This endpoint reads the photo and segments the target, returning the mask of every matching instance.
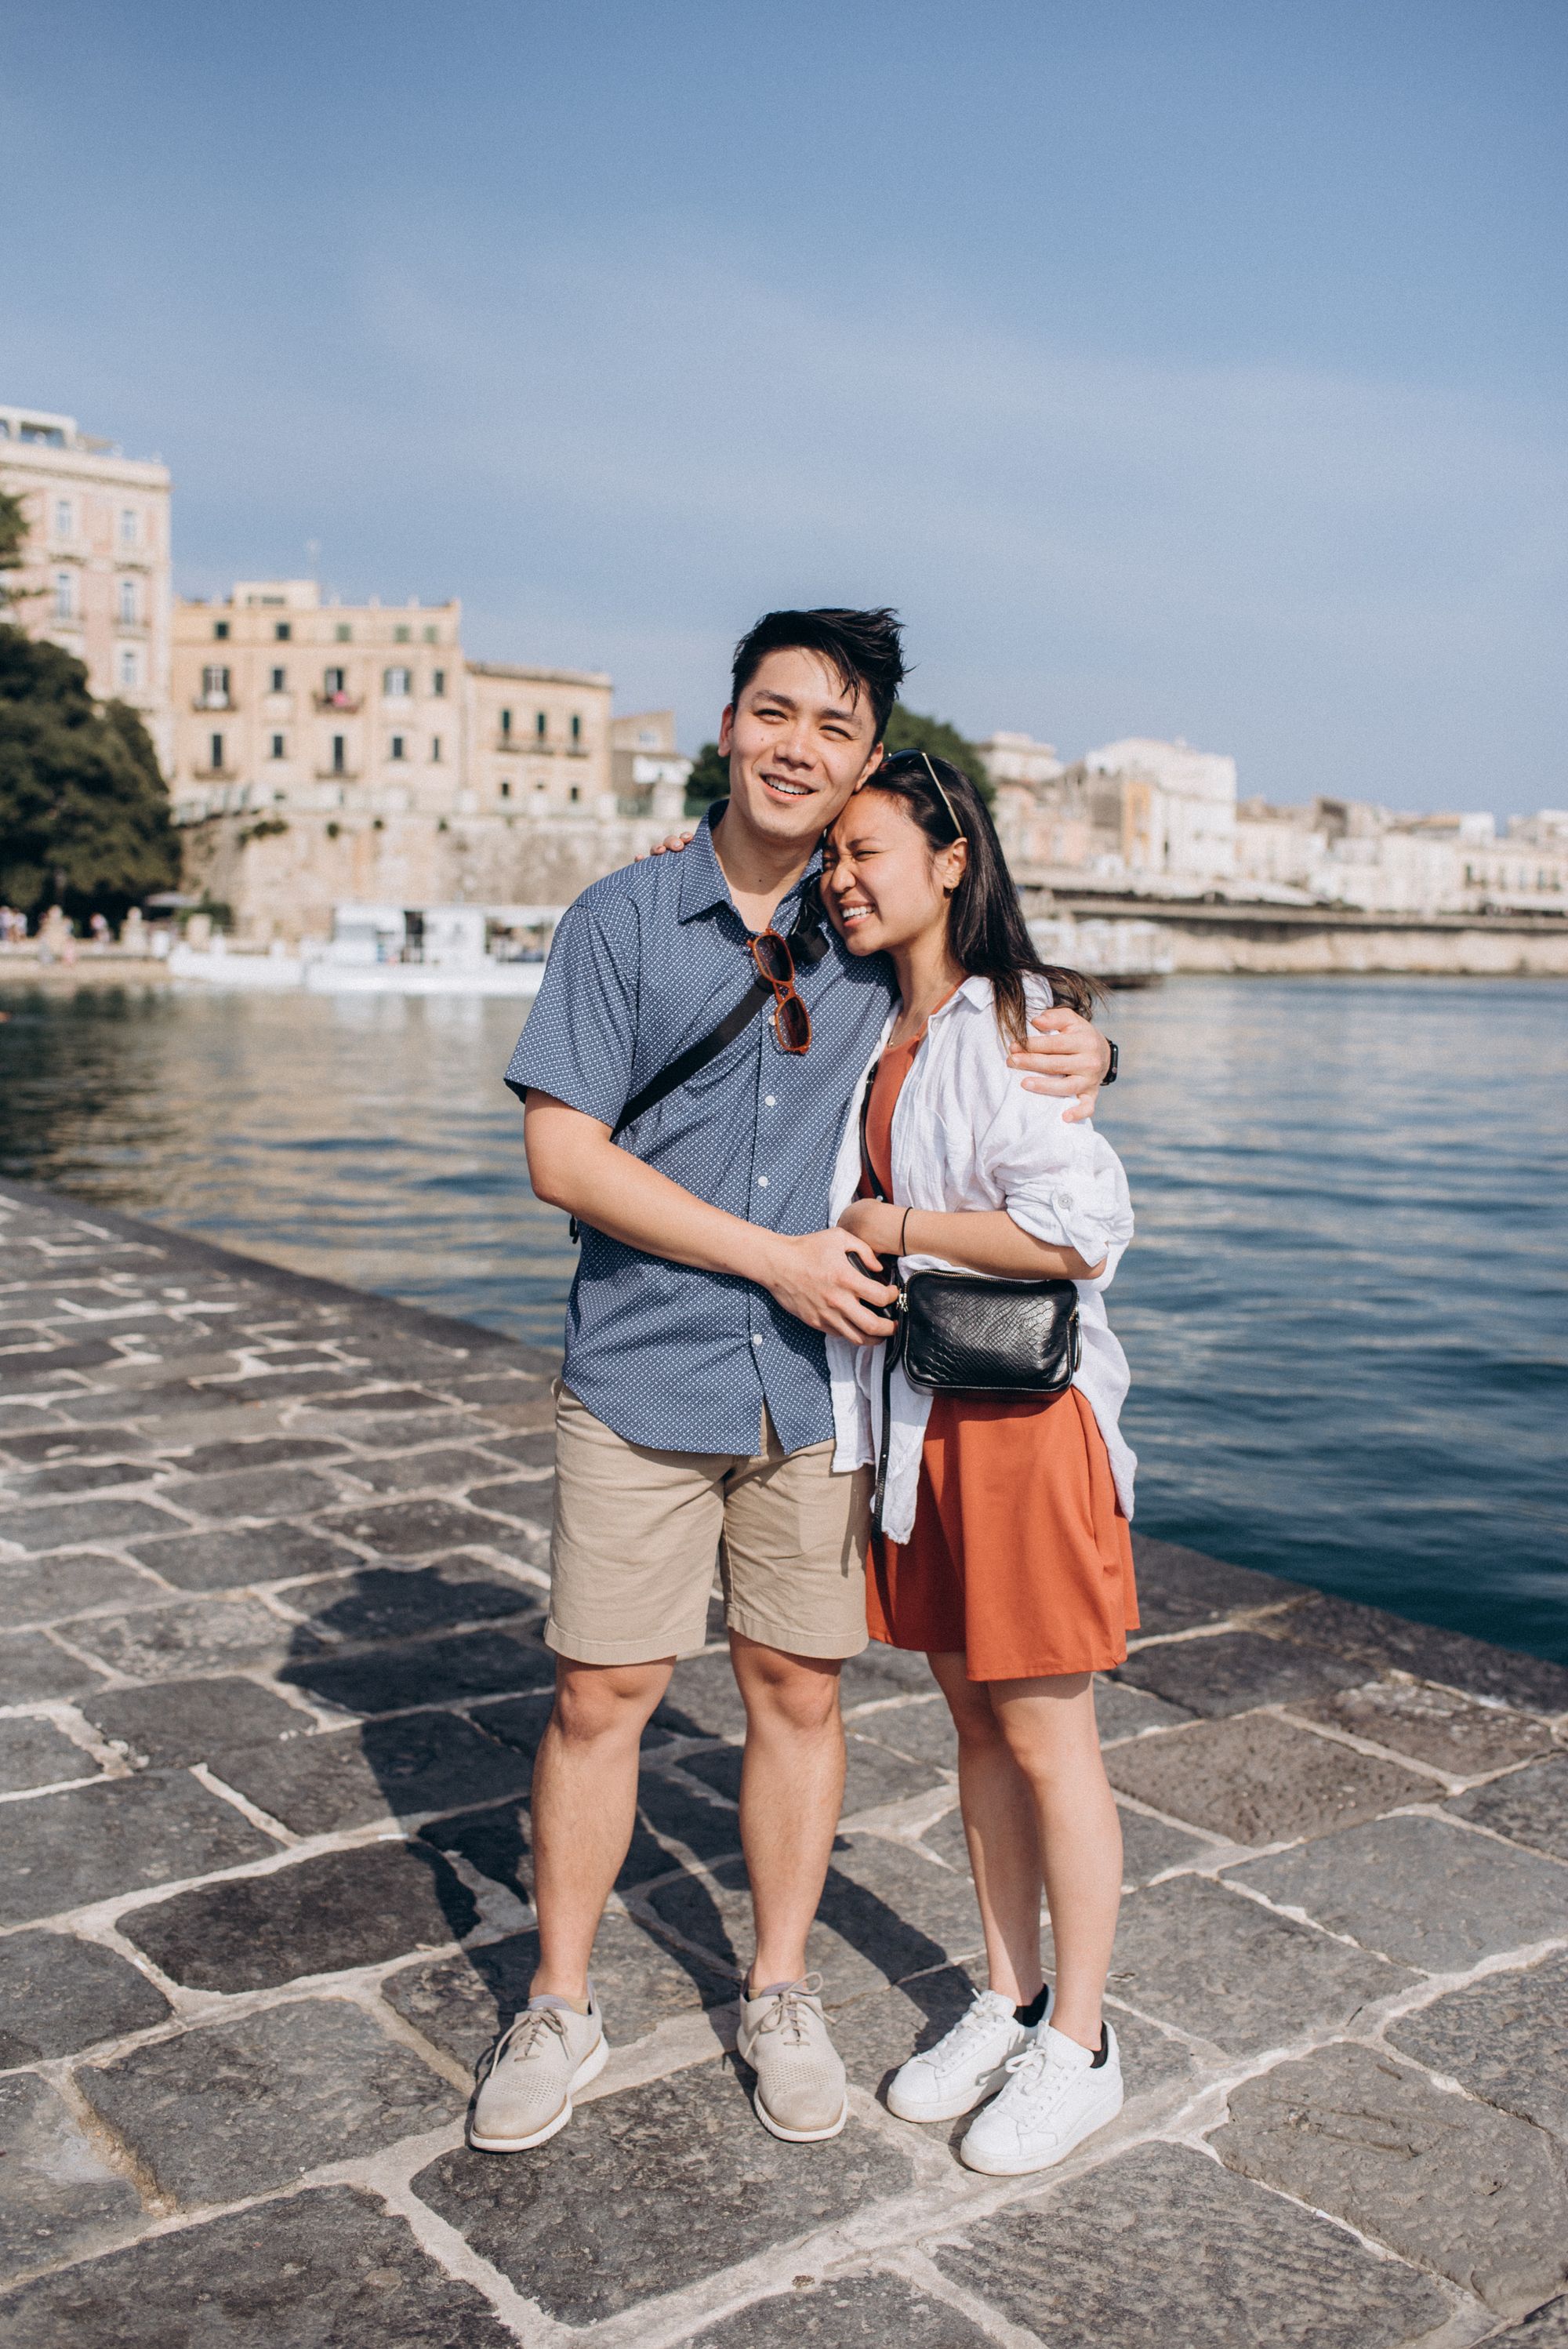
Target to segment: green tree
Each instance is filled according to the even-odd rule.
[[[703,743],[687,781],[685,811],[691,815],[700,815],[714,800],[727,796],[729,788],[728,761],[720,755],[716,741]]]
[[[84,665],[51,644],[35,642],[14,626],[0,624],[0,897],[35,916],[57,901],[75,921],[98,911],[115,923],[149,893],[175,885],[180,873],[180,846],[153,746],[138,715],[120,701],[99,705],[89,696]]]
[[[889,755],[920,750],[949,761],[974,781],[987,804],[994,802],[995,791],[978,749],[947,721],[912,711],[902,701],[895,704],[885,729],[884,740]]]
[[[0,489],[0,614],[19,601],[27,591],[19,588],[9,575],[21,564],[28,533],[26,514],[20,497]]]

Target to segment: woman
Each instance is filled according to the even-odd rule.
[[[1128,1367],[1106,1320],[1102,1295],[1133,1228],[1125,1177],[1115,1154],[1088,1123],[1063,1123],[1058,1104],[1022,1093],[1006,1059],[1033,1011],[1057,996],[1086,1009],[1088,988],[1074,973],[1047,972],[1034,951],[989,814],[974,785],[948,762],[914,752],[891,760],[852,799],[828,836],[821,894],[851,952],[889,954],[902,994],[872,1078],[863,1143],[884,1197],[864,1181],[839,1221],[906,1273],[926,1268],[1078,1282],[1083,1351],[1071,1388],[1052,1402],[931,1396],[892,1371],[886,1475],[868,1581],[869,1628],[877,1640],[926,1651],[957,1730],[962,1813],[984,1928],[990,1985],[939,2045],[904,2064],[890,2088],[890,2108],[910,2121],[945,2120],[981,2107],[960,2148],[966,2165],[995,2175],[1047,2168],[1120,2110],[1123,2091],[1116,2036],[1100,2013],[1119,1899],[1122,1839],[1099,1754],[1090,1676],[1122,1661],[1137,1616],[1129,1526],[1134,1461],[1117,1427]],[[876,1457],[881,1443],[882,1351],[831,1340],[841,1462]],[[863,1164],[858,1113],[840,1152],[836,1199],[847,1199]],[[1047,1893],[1055,1942],[1055,1997],[1042,1982],[1041,1889]]]

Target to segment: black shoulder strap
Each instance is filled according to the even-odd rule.
[[[712,1031],[680,1054],[627,1102],[611,1133],[613,1142],[637,1119],[694,1077],[739,1037],[773,998],[773,989],[758,972],[743,998]],[[830,951],[815,881],[808,885],[788,940],[797,967],[812,967]]]

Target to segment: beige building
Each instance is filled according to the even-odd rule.
[[[611,720],[613,781],[619,813],[633,816],[654,815],[675,822],[684,811],[686,787],[694,761],[677,750],[675,711],[665,710],[625,714]]]
[[[230,906],[241,938],[286,941],[330,936],[338,905],[485,905],[504,920],[507,908],[563,905],[601,874],[630,860],[679,812],[668,792],[618,794],[612,759],[612,680],[606,674],[466,660],[459,604],[352,606],[323,602],[315,581],[239,582],[223,603],[179,602],[174,616],[175,747],[170,779],[176,819],[184,831],[189,885]]]
[[[170,474],[162,462],[126,459],[110,442],[82,433],[73,418],[33,409],[0,406],[0,488],[20,497],[29,523],[26,559],[14,582],[23,594],[9,614],[30,636],[54,642],[84,662],[94,696],[124,700],[142,715],[166,771],[171,756]]]

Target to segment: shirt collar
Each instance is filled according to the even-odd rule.
[[[713,825],[727,808],[727,799],[712,802],[700,820],[691,843],[680,853],[680,879],[677,918],[682,924],[723,905],[733,907],[733,901],[713,841]],[[821,851],[818,846],[803,876],[780,900],[780,909],[794,907],[807,882],[821,869]]]
[[[931,1023],[942,1019],[961,1003],[973,1007],[989,1009],[994,999],[993,983],[989,978],[977,974],[971,974],[931,1016]]]

